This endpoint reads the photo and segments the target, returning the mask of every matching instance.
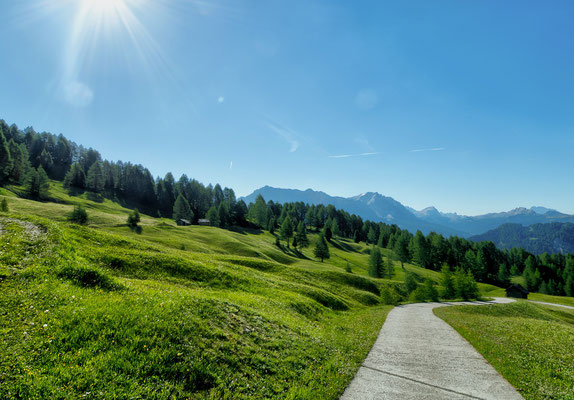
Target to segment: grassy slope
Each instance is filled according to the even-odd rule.
[[[277,249],[274,235],[257,231],[230,231],[207,227],[178,227],[170,220],[142,216],[143,233],[137,235],[124,224],[130,211],[107,199],[92,199],[86,194],[71,197],[58,183],[52,183],[51,194],[56,202],[43,203],[19,199],[2,188],[0,193],[9,197],[9,206],[14,217],[28,219],[47,228],[50,252],[42,255],[43,264],[32,258],[16,268],[13,261],[22,255],[0,257],[0,274],[7,276],[0,286],[8,295],[1,300],[0,329],[13,338],[0,340],[1,369],[14,371],[3,378],[8,385],[0,385],[0,397],[17,392],[54,398],[56,392],[73,396],[87,392],[93,397],[101,391],[104,397],[122,396],[128,393],[163,398],[170,394],[203,398],[234,397],[337,398],[351,378],[373,342],[390,307],[379,305],[379,290],[390,284],[400,292],[405,271],[395,262],[393,280],[374,280],[367,277],[368,246],[343,239],[333,240],[330,259],[323,263],[314,261],[310,247],[298,254],[291,249]],[[66,224],[66,216],[76,203],[86,207],[90,216],[89,228]],[[405,263],[405,270],[416,274],[419,280],[428,279],[438,282],[440,274]],[[501,289],[494,286],[478,284],[482,293],[489,296]],[[31,243],[20,249],[22,254],[40,247]],[[15,239],[5,235],[1,238],[5,246]],[[343,272],[348,263],[352,266],[353,274]],[[87,279],[91,288],[78,287]],[[48,324],[48,330],[38,329],[44,323]]]
[[[166,398],[170,396],[200,398],[254,398],[261,397],[306,398],[337,398],[345,388],[374,341],[390,307],[379,304],[379,289],[388,282],[364,277],[365,247],[352,244],[354,251],[333,250],[332,262],[324,263],[293,257],[276,248],[272,234],[255,232],[233,232],[207,227],[175,227],[172,221],[142,217],[143,233],[139,236],[124,225],[128,211],[108,200],[96,203],[80,197],[71,198],[56,184],[51,192],[61,203],[39,203],[11,197],[8,202],[12,213],[2,218],[4,233],[0,238],[0,398],[74,398],[84,395],[88,398]],[[83,203],[90,215],[90,227],[78,227],[63,222],[73,203]],[[339,254],[357,263],[354,274],[347,274],[335,255]],[[23,220],[40,227],[45,234],[31,237]]]
[[[527,399],[574,399],[574,311],[556,307],[549,307],[521,301],[505,305],[449,307],[435,309],[435,314],[450,324],[464,337]]]

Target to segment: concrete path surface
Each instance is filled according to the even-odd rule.
[[[513,302],[513,300],[500,298],[490,302],[446,303],[429,303],[413,304],[396,307],[390,312],[376,342],[351,383],[342,396],[341,400],[396,399],[404,400],[417,399],[496,399],[507,400],[522,399],[521,395],[465,340],[448,324],[433,314],[433,308],[452,305],[475,305]]]
[[[571,306],[559,304],[546,302],[531,300],[527,300],[530,302],[545,305],[557,307],[560,307],[574,310],[574,306]]]

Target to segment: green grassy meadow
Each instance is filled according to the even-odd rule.
[[[511,304],[484,306],[463,306],[438,308],[434,310],[435,314],[451,325],[466,339],[527,399],[574,399],[574,311],[558,307],[551,307],[520,301]]]
[[[337,399],[343,392],[373,344],[391,306],[382,303],[381,291],[392,292],[394,300],[404,302],[408,299],[403,284],[407,270],[422,284],[426,278],[438,283],[441,274],[412,265],[395,262],[393,279],[373,279],[366,274],[370,246],[335,237],[330,245],[331,258],[322,263],[312,257],[312,246],[301,251],[275,245],[276,237],[268,232],[245,229],[226,230],[199,226],[178,227],[172,220],[142,216],[140,233],[130,229],[125,222],[130,211],[115,202],[86,193],[70,196],[58,182],[51,182],[51,202],[31,201],[17,197],[18,188],[0,189],[0,195],[7,197],[9,210],[0,217],[0,398],[12,399],[123,398],[169,399],[174,398],[215,399],[268,398],[305,399],[310,398]],[[75,205],[82,205],[90,216],[86,227],[68,223],[66,218]],[[504,296],[504,291],[494,285],[478,284],[482,296]],[[310,232],[309,239],[313,243],[318,236]],[[381,250],[387,262],[391,253]]]
[[[93,201],[83,196],[70,197],[55,183],[50,191],[58,202],[35,202],[8,195],[9,213],[1,216],[0,257],[0,398],[158,398],[339,398],[376,338],[390,307],[380,303],[380,289],[393,286],[400,292],[400,282],[366,278],[366,246],[340,243],[341,249],[333,248],[331,261],[323,263],[313,260],[309,248],[301,254],[275,246],[275,236],[257,231],[230,231],[207,227],[176,227],[173,221],[143,217],[141,235],[131,230],[124,224],[129,211],[108,200]],[[81,204],[89,211],[89,226],[72,225],[65,221],[74,204]],[[346,265],[336,255],[353,261],[354,274],[343,272]]]

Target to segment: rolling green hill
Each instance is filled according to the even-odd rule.
[[[1,215],[0,258],[0,332],[0,397],[5,398],[127,398],[242,398],[265,397],[302,398],[337,398],[343,391],[373,343],[391,306],[381,304],[381,292],[389,289],[397,301],[405,296],[402,284],[404,273],[397,262],[394,280],[368,278],[366,270],[369,247],[340,239],[333,239],[330,259],[323,263],[313,260],[311,248],[300,252],[275,246],[275,237],[267,232],[243,229],[235,231],[200,226],[177,227],[173,221],[142,216],[142,234],[130,229],[125,222],[130,211],[109,200],[68,195],[59,183],[51,183],[52,202],[39,202],[22,199],[3,189],[10,211]],[[79,203],[89,212],[89,226],[68,224],[65,217]],[[438,280],[438,273],[407,264],[405,268],[423,278]],[[349,263],[353,273],[344,272]]]

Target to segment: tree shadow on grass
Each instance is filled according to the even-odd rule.
[[[86,196],[88,200],[98,203],[102,203],[104,202],[104,198],[101,194],[92,192],[87,192]]]
[[[228,230],[237,233],[244,235],[249,235],[247,234],[255,235],[259,235],[264,233],[264,231],[258,228],[252,227],[231,226]]]
[[[336,248],[343,251],[357,253],[357,250],[356,250],[351,246],[344,242],[340,240],[332,238],[330,242],[331,245]]]

